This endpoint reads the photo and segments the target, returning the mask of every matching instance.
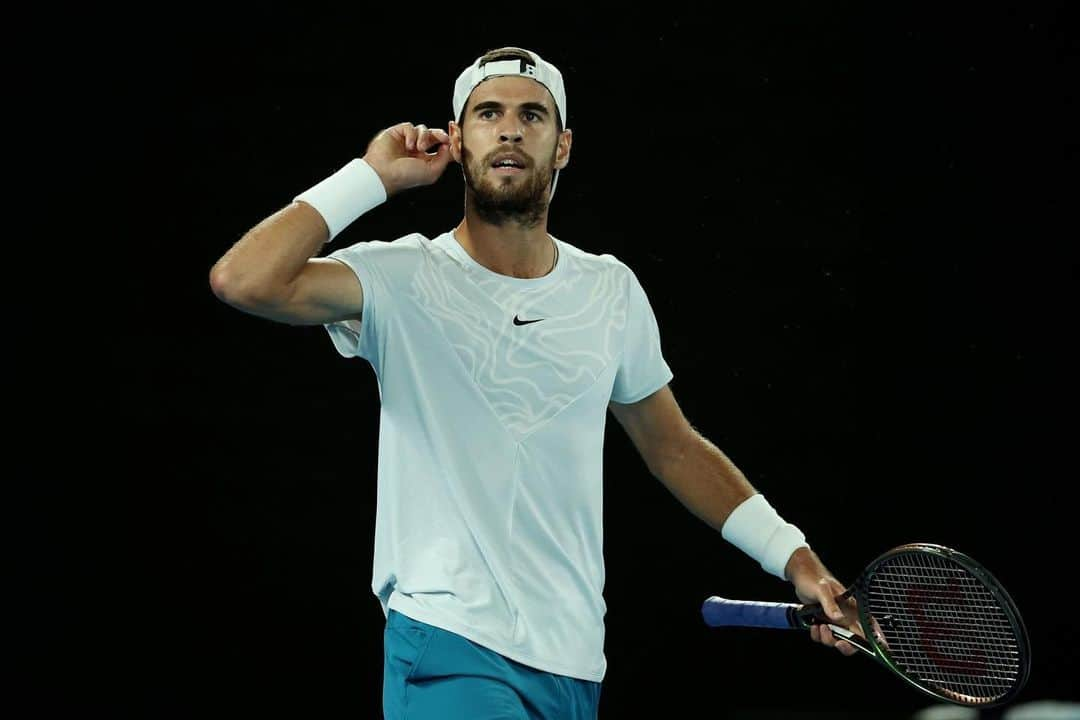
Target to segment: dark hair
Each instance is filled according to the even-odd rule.
[[[534,61],[533,56],[527,51],[521,48],[510,46],[490,50],[480,57],[479,64],[481,67],[487,63],[508,60],[518,59],[525,60],[531,63]],[[563,120],[557,102],[555,102],[555,114],[557,125],[557,133],[561,134],[563,130]],[[463,124],[465,116],[465,107],[463,107],[461,115],[458,119],[459,127]]]

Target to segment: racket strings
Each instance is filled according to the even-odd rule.
[[[1016,684],[1021,672],[1021,649],[1013,624],[989,588],[961,565],[941,556],[921,553],[910,553],[894,556],[876,568],[867,585],[866,600],[877,638],[894,664],[912,679],[935,686],[941,691],[959,698],[988,702],[1005,694]]]

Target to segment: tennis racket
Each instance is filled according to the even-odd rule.
[[[1008,593],[986,569],[965,554],[939,545],[921,543],[898,546],[875,559],[837,601],[842,602],[854,596],[864,637],[829,622],[819,603],[799,604],[731,600],[713,596],[704,601],[702,612],[706,625],[796,629],[806,629],[815,624],[827,624],[832,633],[873,658],[918,689],[938,699],[960,705],[987,707],[1007,702],[1023,688],[1030,671],[1030,646],[1023,620]]]

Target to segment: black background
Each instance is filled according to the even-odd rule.
[[[49,372],[27,421],[48,441],[34,456],[35,517],[19,548],[41,616],[22,667],[39,709],[138,717],[378,717],[380,708],[382,614],[370,591],[378,409],[375,377],[364,362],[339,358],[322,329],[278,325],[225,307],[209,290],[208,269],[248,228],[357,155],[380,128],[405,120],[446,128],[454,77],[480,53],[503,44],[533,48],[564,71],[574,147],[551,210],[550,231],[586,251],[612,253],[634,268],[654,305],[677,399],[693,424],[726,452],[787,519],[797,523],[842,582],[888,547],[918,540],[950,545],[982,560],[1013,594],[1033,634],[1034,673],[1020,700],[1075,699],[1077,615],[1053,610],[1075,575],[1074,513],[1076,233],[1064,220],[1070,145],[1065,115],[1075,104],[1075,53],[1057,6],[972,4],[872,16],[856,2],[645,9],[383,7],[349,11],[288,8],[85,11],[43,31],[37,51],[65,59],[25,86],[44,132],[34,176],[78,190],[71,205],[50,204],[31,219],[77,292],[59,299],[32,369]],[[651,717],[909,713],[930,703],[870,661],[840,656],[797,633],[706,629],[698,611],[707,595],[789,600],[792,593],[686,511],[649,473],[613,420],[605,449],[607,657],[600,717]],[[354,223],[331,247],[420,231],[431,237],[458,223],[464,198],[459,169],[453,165],[437,185],[403,194]]]

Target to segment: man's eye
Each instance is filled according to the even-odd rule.
[[[537,113],[530,111],[526,111],[525,116],[529,121],[535,121],[539,119],[539,115]]]
[[[482,118],[487,119],[494,115],[494,111],[489,109],[490,110],[487,110],[481,111],[480,116]]]

